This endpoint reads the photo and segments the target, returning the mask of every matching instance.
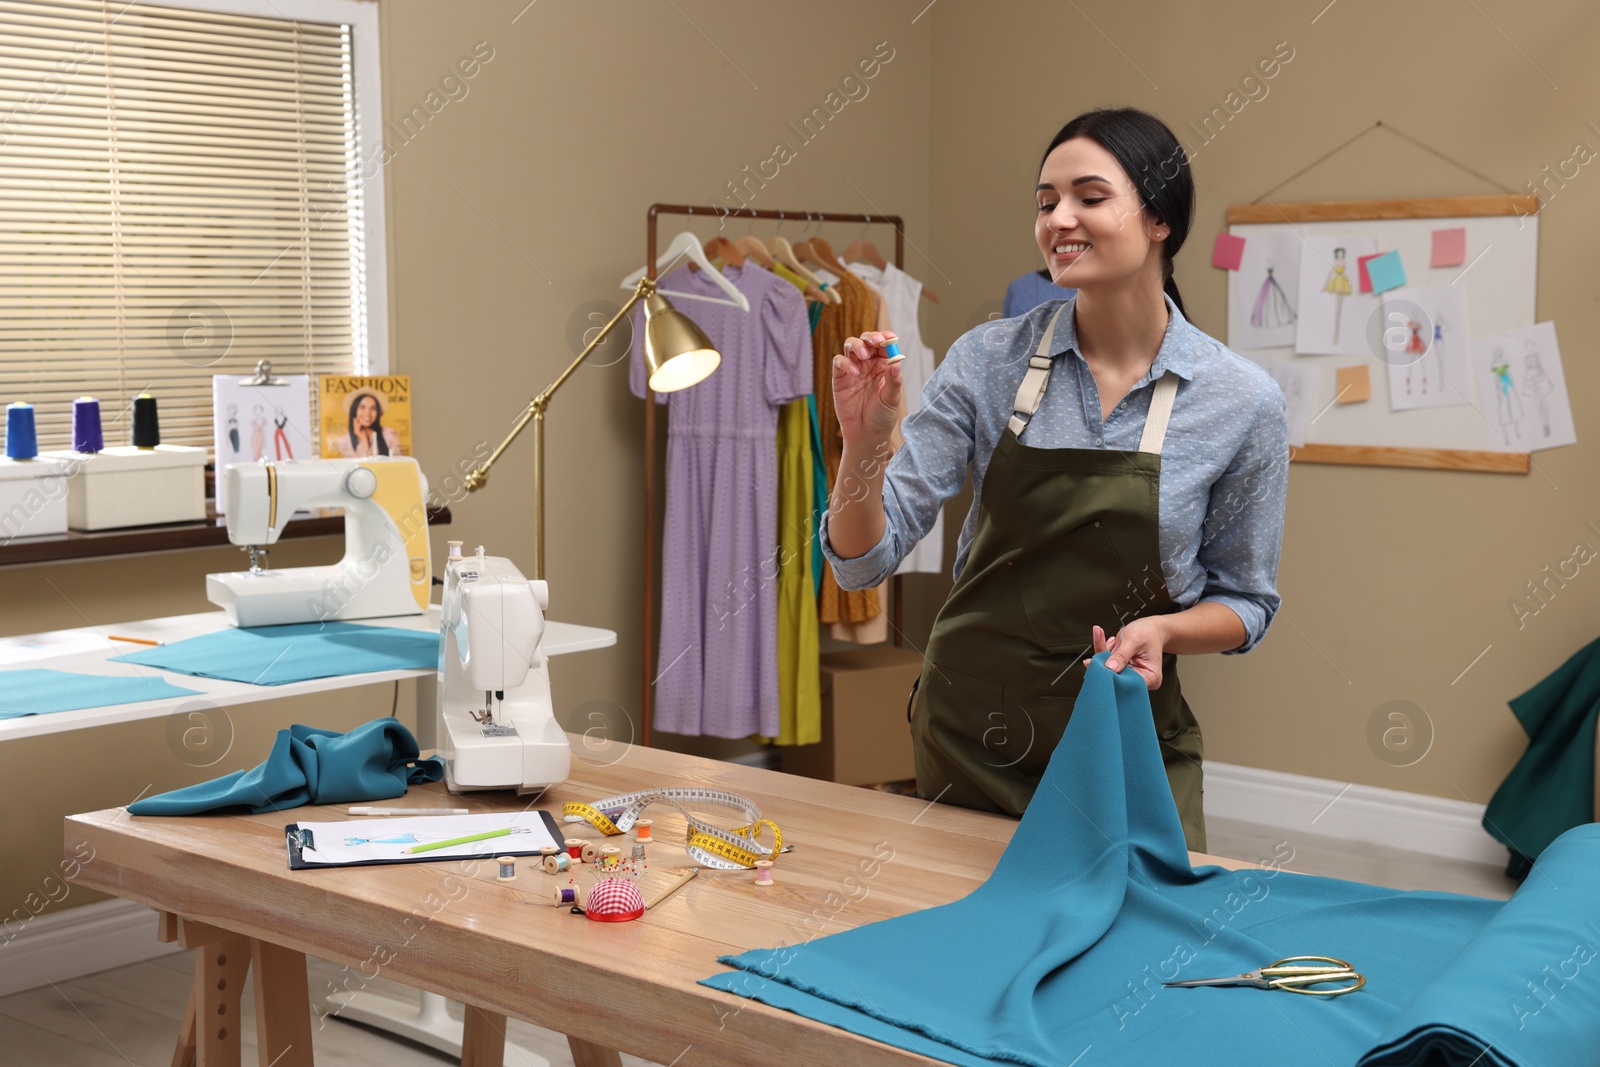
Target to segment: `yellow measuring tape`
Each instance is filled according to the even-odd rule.
[[[704,866],[722,869],[753,868],[757,859],[775,860],[783,848],[782,834],[775,823],[762,817],[757,807],[745,797],[727,791],[694,787],[674,787],[628,793],[590,803],[568,802],[562,808],[565,822],[587,822],[607,836],[621,835],[631,829],[645,809],[654,804],[666,804],[678,810],[687,820],[687,852]],[[708,822],[691,813],[685,805],[715,805],[737,809],[749,820],[747,824],[730,830]],[[772,844],[766,846],[760,840],[764,830],[770,830]]]

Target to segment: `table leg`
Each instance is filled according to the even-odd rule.
[[[465,1010],[461,1060],[461,1067],[503,1067],[506,1041],[506,1016],[484,1011],[467,1003]]]
[[[172,1060],[172,1067],[195,1067],[196,1056],[195,1009],[194,982],[192,981],[178,1040]]]
[[[308,982],[305,958],[303,954],[281,946],[252,939],[250,943],[251,959],[254,968],[257,1039],[261,1064],[276,1067],[312,1067],[313,1057]]]
[[[600,1045],[569,1036],[568,1043],[573,1056],[575,1067],[622,1067],[622,1063],[620,1053]]]
[[[196,948],[196,974],[192,997],[195,1019],[196,1056],[197,1067],[240,1067],[242,1046],[240,1008],[242,991],[251,956],[249,940],[238,936]]]

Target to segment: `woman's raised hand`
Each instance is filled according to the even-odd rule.
[[[889,363],[885,346],[898,338],[891,332],[868,331],[859,337],[849,337],[844,344],[844,352],[833,357],[832,383],[835,407],[844,443],[872,448],[890,439],[899,415],[903,389],[903,378],[899,362]]]

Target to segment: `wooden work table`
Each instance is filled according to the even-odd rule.
[[[197,954],[197,982],[176,1063],[239,1063],[238,1033],[224,1024],[236,1015],[244,965],[255,961],[261,1063],[285,1067],[310,1064],[310,1034],[319,1024],[307,1007],[303,953],[346,965],[350,987],[380,976],[464,1002],[468,1008],[462,1064],[501,1066],[505,1015],[569,1034],[578,1067],[618,1063],[614,1049],[678,1067],[700,1064],[872,1065],[932,1062],[913,1054],[695,983],[724,969],[718,956],[800,941],[962,898],[987,878],[1016,825],[1012,820],[895,795],[618,743],[595,746],[575,734],[572,777],[537,801],[559,818],[561,804],[654,787],[707,784],[751,798],[794,847],[774,868],[775,885],[757,889],[752,872],[706,871],[634,922],[601,924],[550,904],[553,888],[569,885],[569,875],[549,876],[522,858],[515,883],[499,883],[493,859],[298,871],[288,869],[283,830],[287,822],[347,819],[342,806],[304,807],[268,815],[140,819],[117,807],[65,819],[65,855],[80,862],[74,882],[157,908],[164,938],[211,947]],[[683,819],[667,806],[650,808],[654,839],[641,889],[650,901],[691,861],[681,848]],[[509,791],[449,798],[478,812],[524,808]],[[397,805],[444,804],[448,795],[441,784],[413,788]],[[712,809],[701,814],[728,827],[736,824],[734,813]],[[574,836],[602,839],[588,824],[564,824]],[[1196,855],[1196,861],[1243,865]],[[594,883],[586,867],[579,884]]]

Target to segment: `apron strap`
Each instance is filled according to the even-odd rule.
[[[1029,367],[1016,394],[1013,413],[1008,424],[1012,432],[1019,437],[1041,404],[1048,381],[1052,363],[1051,348],[1056,325],[1061,313],[1073,305],[1069,302],[1061,306],[1053,315],[1038,345],[1034,356],[1029,359]]]
[[[1155,384],[1139,448],[1139,452],[1161,453],[1178,385],[1178,375],[1167,371]]]

